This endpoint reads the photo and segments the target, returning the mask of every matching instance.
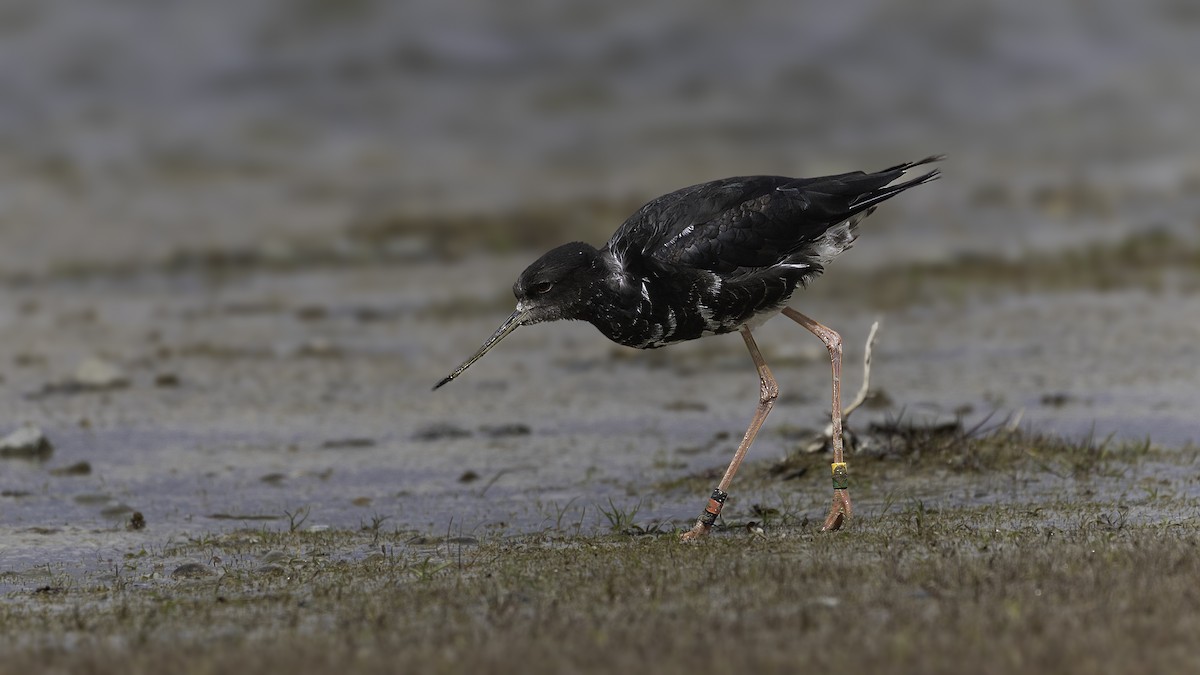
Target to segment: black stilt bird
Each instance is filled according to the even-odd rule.
[[[822,529],[838,529],[851,513],[846,466],[842,456],[840,383],[841,339],[837,332],[786,306],[794,292],[821,274],[825,265],[855,242],[858,224],[882,202],[906,190],[939,178],[937,169],[904,182],[894,183],[909,169],[943,159],[933,156],[873,173],[855,172],[812,178],[761,176],[727,178],[684,188],[650,201],[626,220],[601,250],[579,241],[555,248],[530,265],[515,283],[516,310],[473,356],[433,388],[449,383],[519,326],[562,319],[589,321],[613,342],[637,348],[654,348],[705,336],[740,331],[761,379],[757,411],[723,477],[699,519],[683,538],[691,539],[708,534],[727,496],[728,486],[777,397],[779,390],[752,336],[751,330],[780,312],[815,334],[827,346],[832,362],[833,505]]]

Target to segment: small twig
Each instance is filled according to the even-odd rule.
[[[861,386],[854,400],[844,410],[842,417],[843,426],[847,424],[849,416],[864,403],[869,393],[870,383],[870,369],[872,360],[873,348],[880,323],[877,319],[871,328],[867,339],[864,356],[864,368]]]

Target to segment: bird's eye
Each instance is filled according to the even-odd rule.
[[[530,289],[531,293],[535,295],[541,295],[550,291],[554,284],[550,282],[541,282],[533,285]]]

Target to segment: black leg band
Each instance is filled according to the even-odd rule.
[[[718,488],[713,491],[708,504],[699,519],[700,524],[706,528],[711,527],[715,522],[721,511],[723,505],[728,497],[728,493]]]

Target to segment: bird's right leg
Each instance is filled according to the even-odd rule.
[[[717,518],[728,495],[728,488],[743,459],[778,397],[778,386],[762,356],[748,327],[743,326],[740,330],[757,370],[760,381],[760,400],[754,416],[723,477],[711,496],[708,504],[692,529],[682,535],[682,540],[688,541],[700,538],[708,534]]]
[[[842,356],[842,340],[840,335],[832,329],[789,307],[783,307],[782,313],[814,334],[825,344],[830,355],[832,372],[832,424],[831,443],[833,451],[832,471],[834,491],[831,509],[821,529],[823,531],[839,530],[853,512],[848,490],[849,477],[843,455],[841,394],[840,387]]]

